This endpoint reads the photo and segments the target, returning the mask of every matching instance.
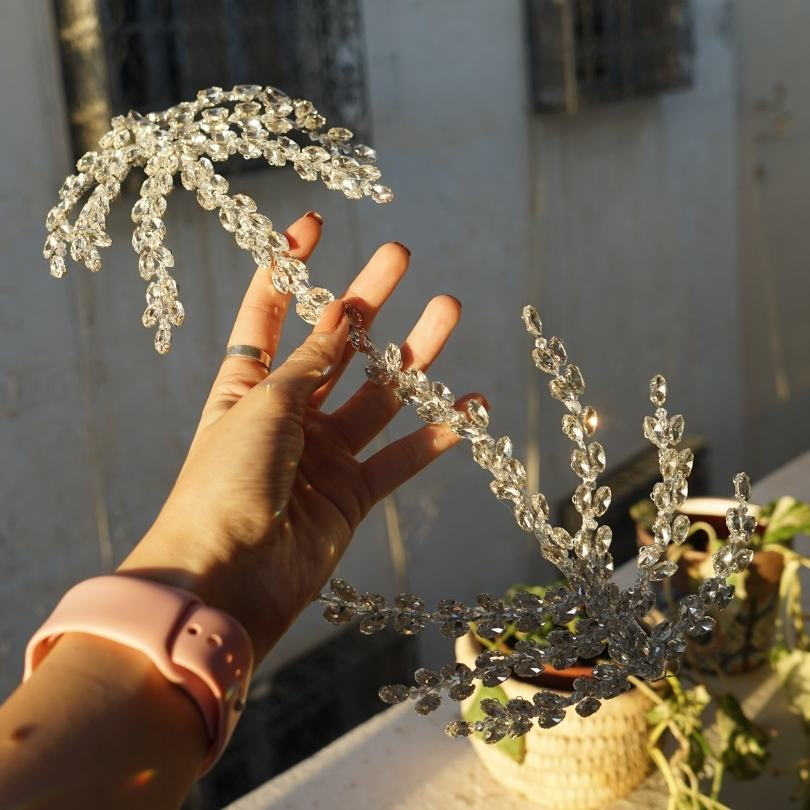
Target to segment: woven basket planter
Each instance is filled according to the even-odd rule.
[[[539,807],[549,810],[596,810],[628,794],[645,778],[653,764],[647,752],[647,726],[644,714],[653,706],[651,700],[636,688],[605,702],[595,715],[583,719],[572,709],[567,709],[565,721],[550,730],[535,726],[525,737],[525,755],[521,763],[506,755],[495,745],[488,745],[474,735],[470,739],[485,768],[503,786],[522,795]],[[456,641],[456,659],[472,668],[480,648],[470,634]],[[511,677],[500,686],[509,698],[522,697],[530,700],[539,687]],[[462,703],[462,710],[466,711],[475,698],[471,697]]]

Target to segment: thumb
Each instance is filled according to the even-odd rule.
[[[267,385],[276,388],[278,392],[285,394],[294,402],[302,404],[306,403],[314,392],[335,374],[344,351],[348,335],[349,323],[345,310],[345,303],[338,299],[328,305],[310,335],[268,379]]]

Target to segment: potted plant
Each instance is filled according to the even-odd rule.
[[[764,770],[768,756],[768,733],[748,718],[733,694],[713,694],[702,684],[685,685],[672,674],[657,686],[632,679],[635,688],[605,702],[597,715],[585,719],[571,711],[563,724],[545,730],[535,726],[525,737],[507,737],[492,745],[473,735],[471,741],[484,766],[496,781],[542,807],[557,810],[586,810],[600,808],[632,792],[656,765],[665,778],[672,810],[730,810],[717,799],[727,773],[739,779],[755,778]],[[470,722],[484,717],[482,702],[493,698],[503,703],[516,697],[530,700],[539,687],[563,692],[572,690],[575,679],[590,676],[603,659],[598,655],[561,670],[548,665],[536,676],[511,677],[494,686],[481,686],[461,704],[463,718]],[[488,651],[512,652],[516,643],[525,639],[545,647],[550,633],[562,630],[575,631],[581,618],[575,616],[565,629],[549,622],[533,632],[522,632],[511,626],[495,640],[471,632],[456,640],[456,659],[474,670],[477,658]],[[542,597],[550,586],[514,586],[505,596],[510,600],[517,591],[527,591]],[[810,667],[810,652],[804,660],[785,657],[785,670],[797,674],[791,667]],[[803,704],[810,722],[810,698]]]
[[[651,770],[652,762],[647,749],[647,726],[645,715],[655,705],[648,692],[634,688],[605,702],[597,714],[587,719],[570,710],[564,722],[553,728],[543,729],[536,726],[525,736],[504,739],[495,744],[487,744],[473,734],[472,744],[485,767],[498,782],[522,794],[542,807],[558,810],[587,810],[601,807],[631,792]],[[464,719],[473,721],[483,716],[481,702],[491,697],[505,702],[518,697],[530,700],[540,687],[562,692],[572,690],[575,679],[591,677],[601,660],[597,657],[560,670],[548,665],[536,677],[509,678],[495,686],[481,686],[461,705]],[[475,670],[477,657],[489,650],[510,651],[517,641],[532,640],[544,647],[551,632],[566,631],[550,622],[534,632],[522,632],[511,626],[498,639],[490,640],[472,632],[456,640],[456,659]],[[506,596],[522,589],[542,596],[549,586],[515,586]],[[574,630],[579,619],[575,617],[567,629]]]
[[[648,684],[634,679],[636,688],[646,693],[655,704],[646,716],[649,727],[648,749],[650,757],[662,774],[669,792],[668,810],[732,810],[718,800],[726,774],[741,780],[754,779],[764,771],[769,757],[770,733],[746,716],[738,700],[731,694],[714,695],[704,684],[696,683],[687,689],[675,675],[667,678],[670,689],[666,695],[651,689]]]
[[[714,673],[736,674],[751,671],[766,663],[773,643],[779,602],[780,586],[794,535],[810,532],[810,505],[788,497],[783,497],[764,506],[750,508],[757,519],[757,529],[750,541],[755,554],[748,570],[731,578],[736,590],[734,601],[724,613],[716,616],[717,624],[713,633],[706,638],[691,642],[684,663],[692,668]],[[684,545],[669,545],[667,557],[678,562],[678,572],[658,590],[659,607],[668,612],[684,595],[696,592],[702,581],[711,575],[712,556],[729,538],[724,516],[732,502],[714,498],[695,498],[686,500],[678,510],[690,518],[691,526]],[[636,524],[638,545],[643,546],[653,543],[651,527],[654,516],[647,502],[640,502],[630,509]]]

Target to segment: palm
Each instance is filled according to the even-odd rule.
[[[310,409],[304,427],[304,449],[299,463],[288,506],[288,512],[298,552],[291,562],[295,570],[290,572],[299,582],[303,598],[311,597],[322,585],[334,568],[337,552],[345,549],[357,526],[372,505],[372,497],[360,464],[334,429],[329,416]]]

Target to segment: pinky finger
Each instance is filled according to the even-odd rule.
[[[383,448],[363,463],[361,468],[367,484],[372,503],[378,502],[415,475],[447,450],[462,440],[455,435],[447,424],[426,425]],[[464,410],[468,402],[474,399],[489,407],[484,397],[479,394],[469,394],[458,400],[455,406],[458,410]]]

